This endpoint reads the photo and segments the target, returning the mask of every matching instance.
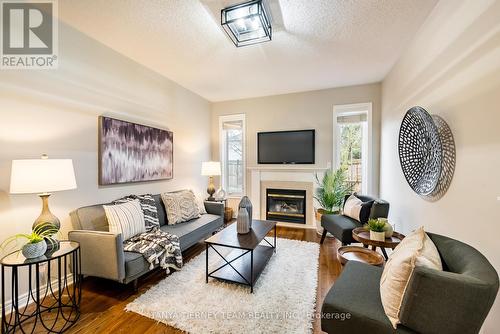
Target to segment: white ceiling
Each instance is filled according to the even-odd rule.
[[[218,101],[337,87],[381,81],[396,62],[399,56],[435,5],[438,0],[268,0],[273,18],[273,41],[258,45],[236,48],[227,37],[220,26],[220,9],[229,3],[239,2],[228,0],[59,0],[59,16],[63,21],[104,44],[161,74],[211,101]]]

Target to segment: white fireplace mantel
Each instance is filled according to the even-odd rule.
[[[262,197],[264,192],[262,188],[263,184],[268,184],[271,182],[279,182],[288,183],[295,182],[302,185],[302,190],[305,183],[309,184],[308,191],[314,192],[316,185],[316,174],[320,174],[320,178],[328,168],[287,165],[281,166],[266,166],[246,167],[250,172],[250,183],[251,189],[250,194],[250,198],[254,206],[253,211],[255,218],[260,219],[265,219],[266,217],[261,215],[266,211],[260,209],[264,202]],[[282,225],[301,228],[315,228],[315,222],[313,206],[313,193],[307,196],[309,199],[309,203],[306,203],[306,208],[309,207],[305,225],[289,223],[278,223]]]
[[[296,172],[307,172],[311,173],[312,172],[323,172],[331,168],[327,167],[323,167],[298,165],[288,164],[283,164],[283,165],[261,166],[250,166],[246,168],[251,171],[257,170],[260,171],[275,171]]]

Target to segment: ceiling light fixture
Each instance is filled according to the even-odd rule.
[[[221,24],[226,33],[237,47],[250,45],[267,41],[270,41],[272,37],[272,29],[269,16],[266,10],[262,0],[254,0],[228,7],[221,10]]]

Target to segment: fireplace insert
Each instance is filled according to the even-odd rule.
[[[280,189],[268,189],[266,191],[266,219],[275,221],[296,223],[305,224],[306,222],[306,190]]]

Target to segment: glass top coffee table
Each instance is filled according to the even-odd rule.
[[[209,277],[250,286],[250,292],[253,293],[253,288],[257,280],[271,257],[276,251],[276,222],[260,220],[253,220],[250,232],[246,234],[238,234],[236,228],[236,223],[232,224],[216,234],[205,240],[206,248],[206,284],[208,282]],[[209,248],[213,249],[221,258],[214,270],[209,271]],[[274,228],[274,244],[271,244],[265,237]],[[229,248],[233,250],[229,254],[225,255],[223,248]]]

